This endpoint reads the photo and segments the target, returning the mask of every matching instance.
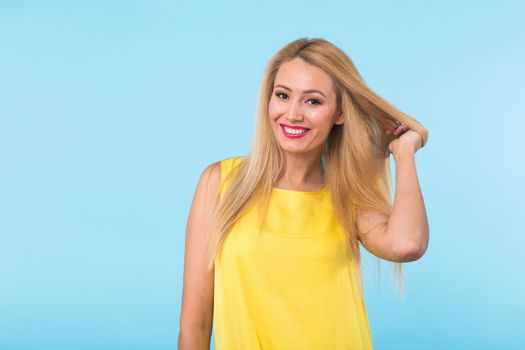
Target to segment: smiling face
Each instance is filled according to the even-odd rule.
[[[340,124],[344,122],[336,103],[336,96],[331,77],[319,67],[307,63],[299,58],[282,63],[276,75],[273,92],[269,104],[269,119],[275,136],[284,151],[295,153],[308,153],[314,151],[321,151],[334,124]]]

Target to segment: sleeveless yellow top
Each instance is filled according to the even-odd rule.
[[[306,192],[283,189],[273,187],[265,225],[258,230],[258,212],[254,206],[238,220],[228,233],[215,263],[214,276],[214,300],[213,325],[216,350],[299,350],[303,349],[350,350],[372,349],[372,342],[364,300],[360,297],[352,261],[345,251],[345,237],[332,211],[327,188],[313,192]],[[226,176],[244,157],[233,157],[221,161],[221,199],[227,187]]]

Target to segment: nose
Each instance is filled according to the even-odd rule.
[[[295,102],[297,103],[291,103],[287,115],[287,119],[291,121],[302,121],[303,119],[303,114],[302,109],[300,105],[300,101]]]

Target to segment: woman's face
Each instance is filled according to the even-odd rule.
[[[320,68],[305,62],[298,57],[281,65],[276,75],[273,92],[269,104],[269,117],[273,132],[282,148],[287,152],[300,153],[305,153],[323,148],[333,124],[343,124],[343,116],[338,116],[340,112],[336,104],[336,96],[330,76]]]

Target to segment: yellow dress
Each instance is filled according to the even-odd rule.
[[[241,217],[229,232],[215,263],[214,276],[214,304],[213,325],[216,350],[299,350],[303,349],[328,350],[351,350],[372,349],[372,342],[364,300],[360,297],[352,261],[345,252],[345,237],[332,211],[327,189],[313,192],[306,192],[274,188],[271,195],[266,225],[257,231],[258,215],[257,210],[252,209]],[[243,157],[233,157],[221,161],[221,199],[228,184],[223,179]]]

